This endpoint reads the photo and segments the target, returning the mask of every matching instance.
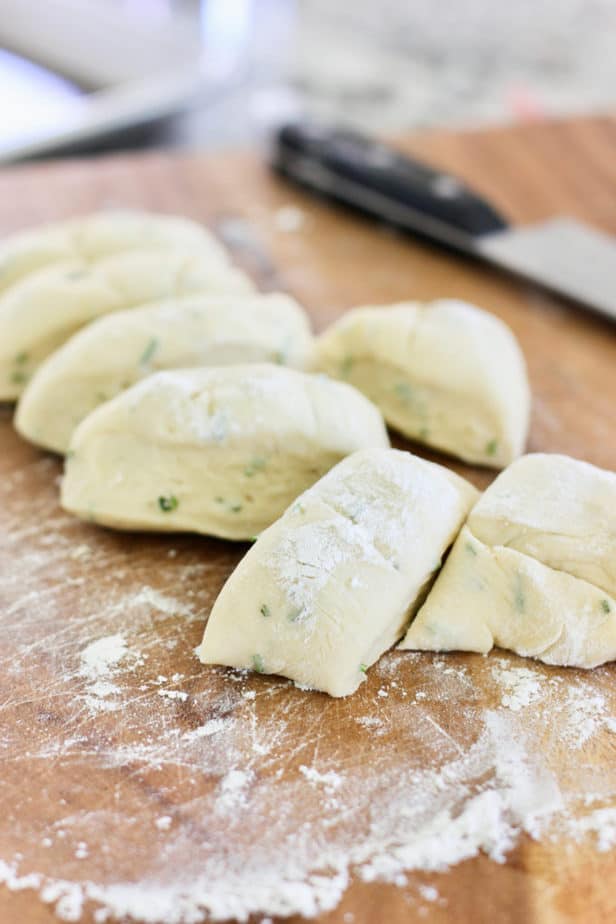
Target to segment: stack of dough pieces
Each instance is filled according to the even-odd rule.
[[[529,422],[530,394],[523,354],[510,329],[496,317],[476,307],[460,301],[445,299],[426,305],[410,302],[388,306],[357,308],[348,312],[318,339],[319,366],[331,376],[348,381],[369,397],[381,410],[387,422],[406,436],[470,462],[497,468],[504,467],[524,451]]]
[[[376,449],[356,453],[345,459],[293,503],[280,520],[263,533],[227,581],[212,610],[198,654],[203,662],[284,675],[302,686],[340,696],[349,695],[364,681],[367,668],[400,637],[439,567],[442,556],[455,537],[478,493],[470,484],[447,469],[400,451]]]
[[[474,508],[432,590],[400,647],[424,650],[458,650],[487,652],[495,645],[551,664],[589,668],[616,658],[616,474],[562,455],[530,454],[514,463],[496,479]]]
[[[191,531],[238,540],[251,538],[273,522],[294,498],[344,457],[360,449],[390,445],[380,411],[351,386],[277,365],[254,364],[159,372],[148,377],[95,410],[77,428],[71,441],[62,488],[62,504],[68,511],[95,522],[119,528],[164,531]]]
[[[224,295],[188,296],[108,315],[88,325],[72,337],[43,363],[25,390],[19,402],[15,424],[20,434],[33,443],[60,453],[67,452],[74,429],[94,409],[153,372],[167,369],[263,362],[273,362],[302,369],[310,365],[313,340],[307,317],[296,301],[285,295]]]
[[[4,241],[0,247],[0,400],[16,400],[43,360],[80,328],[103,315],[152,301],[193,293],[244,293],[252,291],[253,285],[245,274],[231,266],[225,253],[209,232],[186,219],[141,213],[121,212],[94,216],[21,234]]]

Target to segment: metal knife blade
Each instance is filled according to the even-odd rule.
[[[514,227],[489,203],[460,180],[356,132],[307,123],[282,126],[276,137],[272,160],[275,169],[304,186],[433,242],[488,262],[583,304],[616,321],[616,239],[570,218],[560,217],[529,227]]]

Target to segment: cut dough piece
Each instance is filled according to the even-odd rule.
[[[311,360],[313,341],[307,316],[297,302],[284,294],[254,295],[187,296],[173,301],[152,304],[105,316],[82,329],[43,363],[21,397],[15,421],[18,432],[34,443],[62,453],[68,449],[71,435],[78,424],[99,405],[153,372],[166,369],[253,362],[274,362],[300,368],[307,367]]]
[[[524,456],[499,475],[474,508],[467,524],[477,538],[489,545],[503,545],[535,558],[544,564],[595,584],[616,597],[616,474],[564,455],[536,453]]]
[[[550,664],[589,668],[616,658],[616,599],[591,583],[545,566],[531,557],[500,545],[489,547],[475,538],[469,528],[464,527],[440,575],[399,648],[437,651],[460,650],[486,653],[495,645]]]
[[[213,607],[198,654],[201,661],[283,675],[304,686],[341,697],[353,693],[365,678],[366,669],[399,638],[440,563],[441,557],[454,539],[478,493],[468,482],[442,467],[400,451],[375,449],[358,452],[343,461],[297,500],[273,526],[263,533],[229,578]]]
[[[0,295],[0,400],[12,400],[18,397],[41,362],[76,331],[99,316],[155,300],[191,293],[248,292],[254,288],[246,275],[230,266],[210,262],[194,251],[135,250],[102,259],[91,266],[81,263],[59,263],[32,273]]]
[[[174,249],[207,251],[211,260],[226,264],[228,258],[225,249],[209,231],[193,221],[179,217],[134,210],[111,210],[25,230],[4,238],[0,243],[0,291],[32,272],[52,263],[72,261],[88,263],[113,254],[133,249]]]
[[[351,310],[321,336],[318,343],[320,367],[329,374],[355,385],[380,407],[388,423],[408,437],[449,453],[469,462],[501,468],[523,452],[529,424],[530,394],[523,355],[510,329],[495,316],[464,302],[444,299],[425,305],[411,302],[382,307],[367,307]]]
[[[536,454],[523,457],[498,477],[475,506],[427,600],[418,613],[400,647],[427,650],[465,650],[485,652],[495,645],[554,664],[590,667],[616,658],[616,475],[561,455]]]
[[[250,538],[272,523],[294,498],[345,456],[361,448],[389,446],[384,423],[378,409],[352,387],[317,376],[273,365],[257,364],[157,372],[95,410],[73,433],[62,489],[62,504],[69,512],[99,523],[123,529],[144,529],[158,531],[191,531],[239,540]]]

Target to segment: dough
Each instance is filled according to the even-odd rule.
[[[523,357],[518,344],[508,327],[493,315],[463,302],[444,299],[427,305],[403,303],[390,306],[358,308],[348,312],[319,338],[319,365],[329,374],[355,385],[380,407],[388,423],[408,437],[459,457],[468,462],[501,468],[523,452],[529,424],[530,394]]]
[[[291,501],[342,458],[361,448],[389,446],[384,423],[378,409],[351,386],[275,365],[257,364],[157,372],[93,411],[73,433],[62,489],[62,504],[68,511],[95,522],[124,529],[145,529],[157,531],[191,531],[239,540],[251,538],[275,520]]]
[[[19,401],[15,422],[19,433],[34,443],[61,453],[66,452],[74,428],[97,406],[156,370],[200,366],[269,361],[300,368],[306,367],[311,359],[313,340],[306,314],[293,299],[283,294],[253,295],[189,296],[166,302],[152,304],[105,316],[82,329],[47,359],[38,370]]]
[[[0,295],[0,400],[12,400],[18,397],[41,362],[81,327],[102,315],[155,300],[188,293],[247,292],[252,290],[252,284],[243,273],[219,262],[213,262],[194,251],[133,250],[101,259],[91,266],[81,263],[58,263],[30,274]]]
[[[616,474],[561,455],[534,454],[523,457],[502,473],[475,506],[426,602],[417,615],[400,647],[429,650],[464,650],[486,652],[496,645],[553,664],[590,667],[616,658]]]
[[[52,263],[72,261],[88,263],[109,255],[133,249],[175,249],[207,251],[211,260],[226,263],[228,258],[225,250],[211,233],[195,222],[180,217],[129,210],[110,210],[86,216],[22,231],[4,238],[0,243],[0,291],[32,272]]]
[[[211,613],[198,654],[202,661],[284,675],[301,685],[340,697],[353,693],[364,679],[367,668],[400,637],[440,563],[441,557],[453,540],[478,493],[468,482],[444,468],[401,451],[374,449],[358,452],[343,461],[293,503],[280,520],[262,534],[224,585]]]

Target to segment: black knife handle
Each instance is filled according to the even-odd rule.
[[[419,233],[432,240],[466,251],[474,251],[474,240],[487,233],[505,229],[508,223],[495,209],[458,178],[430,167],[358,132],[309,123],[285,124],[276,134],[273,155],[273,166],[284,175],[302,184],[404,229]]]

